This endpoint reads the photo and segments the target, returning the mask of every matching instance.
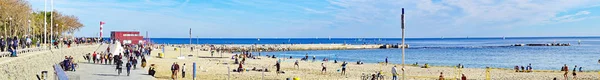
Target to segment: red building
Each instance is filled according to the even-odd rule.
[[[133,44],[144,43],[144,37],[140,35],[140,32],[138,31],[111,31],[111,40],[117,40],[124,44]]]

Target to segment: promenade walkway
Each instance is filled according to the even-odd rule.
[[[147,66],[145,69],[138,66],[138,69],[134,70],[131,70],[130,76],[127,76],[126,69],[124,66],[123,72],[119,75],[118,75],[116,70],[115,69],[115,65],[94,64],[89,63],[85,62],[81,62],[80,64],[79,62],[79,68],[75,72],[71,71],[66,72],[69,76],[70,80],[154,80],[154,77],[147,75]]]

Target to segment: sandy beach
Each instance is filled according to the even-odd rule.
[[[391,68],[396,65],[399,71],[402,66],[397,63],[392,63],[387,65],[380,63],[367,63],[359,65],[354,61],[348,61],[347,71],[346,75],[342,75],[338,70],[341,69],[341,61],[334,63],[332,59],[328,62],[322,62],[318,57],[316,61],[299,61],[299,68],[294,67],[294,62],[300,58],[268,58],[265,56],[259,56],[258,59],[247,59],[244,68],[250,71],[243,72],[233,72],[231,71],[239,66],[231,59],[232,53],[215,53],[212,57],[210,51],[201,51],[197,49],[191,52],[190,48],[181,48],[178,50],[174,50],[175,47],[165,47],[165,58],[157,58],[159,52],[163,51],[160,49],[155,49],[148,60],[148,64],[156,64],[157,73],[154,79],[161,80],[170,80],[170,67],[172,63],[176,62],[182,66],[185,63],[186,78],[181,79],[181,75],[179,76],[180,80],[192,80],[192,64],[197,62],[197,79],[202,80],[225,80],[229,78],[231,80],[258,80],[262,79],[269,80],[279,80],[297,77],[303,80],[360,80],[364,74],[369,75],[381,71],[385,79],[391,79]],[[0,58],[2,61],[0,75],[0,80],[32,80],[37,78],[34,76],[42,71],[48,71],[53,72],[52,65],[64,60],[64,56],[72,56],[79,61],[83,61],[82,56],[97,49],[98,45],[88,45],[49,51],[43,51],[24,54],[17,57]],[[458,69],[453,67],[441,66],[433,66],[430,68],[421,68],[418,66],[412,66],[407,62],[406,71],[407,80],[430,80],[439,78],[440,72],[444,72],[444,78],[449,79],[455,79],[460,78],[459,74],[465,74],[468,79],[472,79],[481,80],[486,79],[486,69],[478,68],[470,68]],[[564,73],[557,70],[537,70],[531,73],[515,72],[511,69],[501,69],[495,68],[490,70],[490,78],[493,80],[547,80],[557,78],[560,80],[564,79],[562,75]],[[598,79],[599,72],[578,72],[578,79],[583,80]],[[275,62],[281,60],[281,70],[285,72],[281,74],[275,73]],[[328,71],[324,74],[321,73],[321,63],[325,63]],[[268,68],[271,72],[263,72],[249,70],[255,68],[260,69]],[[94,67],[78,67],[78,70],[88,70],[95,69]],[[185,59],[177,59],[180,54],[186,56]],[[144,75],[148,67],[140,70]],[[308,46],[314,46],[316,45],[305,44]],[[569,78],[572,77],[570,71]],[[328,46],[321,45],[323,48]],[[48,76],[54,76],[52,73]],[[82,64],[86,62],[78,62]]]
[[[232,53],[216,53],[212,57],[209,51],[192,51],[188,48],[182,48],[180,52],[179,50],[174,50],[174,47],[165,47],[165,58],[155,58],[161,50],[155,50],[151,53],[153,58],[148,60],[150,64],[157,64],[157,70],[156,79],[163,80],[169,80],[171,75],[170,68],[171,64],[175,62],[181,65],[186,62],[186,75],[185,80],[192,79],[192,63],[197,62],[197,75],[198,79],[209,80],[222,80],[226,79],[237,80],[256,80],[260,79],[273,80],[279,80],[289,78],[297,77],[303,80],[360,80],[363,74],[373,74],[380,70],[385,75],[385,79],[391,79],[391,68],[396,65],[399,71],[402,66],[397,63],[389,64],[367,63],[359,65],[354,61],[348,61],[347,71],[346,75],[342,75],[338,70],[341,69],[341,63],[333,63],[333,59],[328,62],[321,62],[317,57],[317,61],[299,61],[300,68],[298,69],[294,67],[294,61],[299,60],[299,58],[288,59],[286,58],[268,58],[264,56],[260,56],[259,59],[247,59],[244,68],[249,69],[256,67],[258,69],[267,68],[272,72],[260,72],[256,71],[238,72],[228,72],[239,66],[231,59]],[[406,71],[407,79],[416,80],[425,80],[438,79],[440,75],[440,71],[444,73],[444,78],[449,79],[455,79],[460,78],[459,74],[465,74],[468,79],[475,79],[479,80],[486,79],[486,69],[478,68],[470,68],[458,69],[453,67],[433,66],[430,68],[421,68],[417,66],[407,66],[411,64],[407,62]],[[517,72],[511,69],[499,69],[495,68],[490,70],[490,78],[494,80],[547,80],[555,78],[562,80],[564,72],[561,72],[557,70],[537,70],[531,73]],[[598,72],[578,72],[577,78],[583,80],[598,79]],[[280,59],[282,60],[282,70],[286,73],[280,74],[275,73],[275,62]],[[325,63],[327,67],[327,71],[325,74],[321,74],[321,63]],[[181,54],[187,57],[184,59],[176,59]],[[572,77],[570,71],[569,78]],[[220,58],[222,54],[224,58]]]

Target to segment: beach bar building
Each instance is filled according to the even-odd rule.
[[[124,44],[135,44],[144,43],[143,36],[141,36],[139,31],[111,31],[111,41],[114,40],[118,41]]]

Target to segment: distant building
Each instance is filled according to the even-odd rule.
[[[144,38],[140,33],[139,31],[111,31],[111,38],[110,36],[111,41],[113,40],[117,40],[124,44],[135,44],[144,43]]]

